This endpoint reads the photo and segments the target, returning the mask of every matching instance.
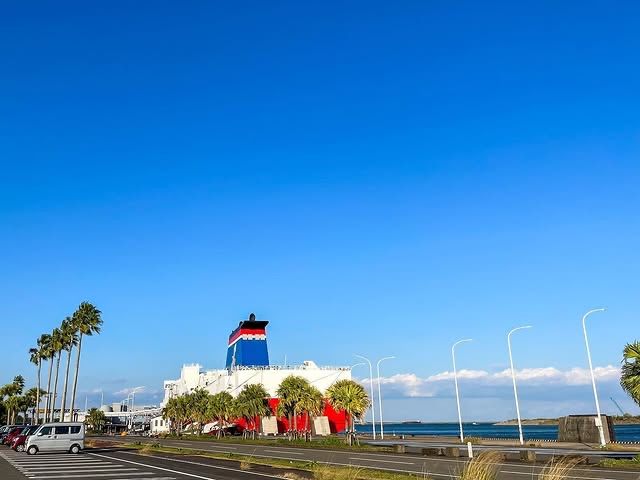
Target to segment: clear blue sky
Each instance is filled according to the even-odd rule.
[[[211,368],[223,367],[228,331],[251,311],[268,320],[273,361],[313,359],[321,364],[351,364],[355,352],[375,357],[393,353],[399,358],[385,365],[385,375],[414,374],[422,378],[450,369],[449,345],[458,338],[473,337],[475,342],[460,349],[460,367],[495,372],[507,368],[506,330],[527,322],[536,326],[517,337],[516,359],[520,368],[554,367],[562,371],[587,367],[579,318],[588,307],[606,305],[610,311],[591,320],[594,364],[617,366],[623,344],[638,337],[640,244],[640,125],[637,2],[484,2],[320,2],[70,2],[5,2],[0,19],[1,64],[0,71],[0,322],[3,338],[17,353],[2,356],[0,384],[19,372],[33,379],[26,352],[38,335],[53,328],[84,299],[104,310],[104,334],[86,342],[80,389],[83,393],[103,387],[110,400],[118,390],[144,385],[150,402],[165,378],[177,377],[182,362],[197,361]],[[398,393],[389,416],[402,416],[405,403],[414,417],[453,419],[450,397],[407,399]],[[511,416],[508,390],[498,402],[481,397],[467,400],[467,409],[474,417]],[[571,389],[572,400],[591,408],[588,385]],[[523,399],[523,415],[550,413],[549,404],[534,407]],[[634,409],[612,382],[610,390],[630,411]]]

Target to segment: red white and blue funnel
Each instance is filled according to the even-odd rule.
[[[251,313],[248,320],[241,321],[236,329],[229,336],[226,364],[226,369],[232,369],[239,366],[269,366],[269,361],[267,344],[266,327],[269,322],[256,320],[255,314]]]

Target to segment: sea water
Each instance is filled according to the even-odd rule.
[[[385,437],[394,435],[417,436],[429,435],[438,436],[459,436],[459,425],[455,423],[384,423]],[[518,425],[497,425],[490,423],[463,423],[465,437],[472,437],[518,439]],[[558,425],[523,425],[523,434],[525,439],[556,440],[558,433]],[[631,425],[618,425],[614,426],[617,442],[627,442],[640,441],[640,423]],[[371,433],[371,424],[356,425],[356,430],[361,433]]]

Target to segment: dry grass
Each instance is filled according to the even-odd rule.
[[[327,465],[320,465],[313,469],[313,476],[314,480],[358,480],[362,478],[362,469],[354,467],[350,467],[338,468]]]
[[[282,476],[283,479],[290,480],[307,480],[307,478],[300,475],[296,473],[290,472],[285,472]]]
[[[241,461],[239,465],[240,469],[244,471],[250,470],[252,465],[249,461]]]
[[[458,480],[495,480],[497,476],[500,461],[502,461],[503,457],[501,453],[493,451],[487,451],[479,454],[466,464],[463,470],[459,474]]]
[[[553,459],[547,464],[539,475],[537,480],[563,480],[567,478],[571,472],[576,466],[584,461],[584,457],[560,457],[556,459]]]

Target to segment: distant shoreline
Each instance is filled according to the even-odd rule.
[[[406,420],[404,421],[385,421],[384,425],[403,425],[407,426],[418,425],[442,425],[457,424],[457,422],[437,421]],[[557,426],[560,421],[556,418],[542,418],[540,419],[522,419],[522,425],[531,426]],[[516,419],[499,421],[479,421],[477,422],[465,421],[464,424],[477,424],[484,425],[507,426],[517,426],[518,424]],[[640,425],[640,416],[636,416],[627,418],[623,418],[619,417],[612,417],[614,425]],[[364,422],[360,425],[371,425],[371,422]]]
[[[549,426],[558,425],[559,421],[558,419],[524,419],[521,421],[522,425],[535,426]],[[613,417],[613,425],[640,425],[640,417],[620,418],[622,417]],[[512,419],[505,421],[495,422],[494,425],[499,426],[517,426],[518,424],[517,419]]]

